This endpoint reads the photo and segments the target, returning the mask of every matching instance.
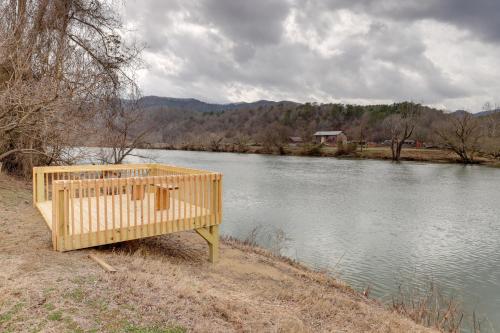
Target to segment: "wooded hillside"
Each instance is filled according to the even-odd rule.
[[[458,149],[470,152],[477,151],[498,156],[500,151],[500,112],[490,111],[477,116],[462,111],[451,113],[410,102],[397,103],[388,105],[360,105],[326,104],[278,102],[277,103],[237,109],[206,112],[200,112],[186,108],[165,107],[156,105],[142,107],[143,127],[152,129],[149,141],[155,143],[163,143],[185,149],[200,147],[205,147],[210,150],[217,150],[218,145],[231,144],[242,148],[246,145],[257,144],[272,148],[287,144],[289,136],[300,136],[305,143],[311,142],[314,132],[322,130],[343,130],[351,141],[380,143],[387,140],[392,141],[394,145],[406,139],[414,139],[431,146],[435,146],[452,148],[456,144]]]

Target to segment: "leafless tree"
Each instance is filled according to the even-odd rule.
[[[263,146],[266,151],[272,152],[274,149],[281,155],[285,154],[284,148],[287,143],[290,132],[288,128],[278,123],[274,123],[267,127],[262,134],[261,140]]]
[[[443,143],[458,155],[464,164],[473,163],[475,154],[479,151],[479,142],[483,135],[481,129],[479,121],[472,114],[465,112],[461,112],[461,113],[449,115],[447,120],[440,122],[435,129],[436,133]]]
[[[128,74],[137,64],[139,49],[133,45],[125,45],[120,36],[122,25],[116,13],[109,2],[94,0],[51,1],[47,0],[0,0],[0,160],[4,169],[23,174],[30,174],[32,165],[71,163],[64,152],[72,141],[86,135],[82,126],[93,115],[100,110],[102,101],[122,96],[125,92],[136,89],[133,79]]]
[[[484,135],[488,137],[495,137],[500,136],[500,121],[499,123],[500,118],[498,112],[493,112],[499,110],[500,110],[500,106],[496,105],[494,108],[491,103],[488,102],[483,105],[483,111],[485,111],[488,113],[484,117]]]
[[[397,112],[387,117],[384,122],[386,128],[390,134],[392,159],[394,161],[399,161],[400,159],[402,148],[406,140],[408,140],[412,135],[416,127],[418,117],[420,113],[420,105],[409,102],[398,104],[398,108]]]
[[[233,139],[233,143],[235,147],[235,151],[238,152],[243,153],[247,151],[248,151],[248,146],[250,142],[250,138],[246,135],[242,134],[237,134]]]
[[[95,123],[101,123],[101,126],[97,126],[97,130],[95,135],[98,139],[98,146],[101,147],[97,157],[98,162],[104,164],[121,164],[127,156],[132,156],[145,157],[145,156],[134,154],[134,150],[145,147],[148,143],[147,136],[153,128],[148,127],[144,128],[143,114],[142,110],[138,107],[136,100],[124,100],[116,98],[108,102],[107,106],[100,112],[96,116]]]
[[[368,112],[364,112],[361,116],[347,133],[348,133],[348,137],[354,138],[354,140],[357,140],[359,144],[360,149],[362,152],[365,144],[366,144],[366,140],[368,135],[369,129],[368,124],[369,126],[370,115]]]
[[[482,131],[483,135],[479,141],[479,145],[482,152],[496,159],[500,159],[500,112],[497,111],[500,110],[500,106],[498,105],[493,106],[491,103],[485,103],[483,107],[483,111],[490,111],[487,114],[481,117],[481,123]]]
[[[215,133],[211,133],[208,138],[208,146],[210,150],[216,152],[221,151],[222,145],[222,144],[224,137],[216,134]]]
[[[482,152],[495,159],[500,159],[500,136],[491,137],[487,136],[483,136],[479,143]]]

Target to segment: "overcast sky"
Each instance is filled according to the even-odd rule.
[[[126,0],[124,11],[124,21],[136,39],[147,46],[143,55],[146,68],[140,71],[139,81],[143,94],[176,97],[192,97],[211,102],[255,101],[259,99],[351,103],[382,103],[405,100],[411,100],[451,110],[466,109],[475,112],[480,110],[485,102],[500,103],[500,0],[428,0],[412,1],[390,0],[319,0],[315,1],[283,0],[209,0],[202,1],[175,0]]]

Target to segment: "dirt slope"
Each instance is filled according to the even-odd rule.
[[[182,233],[94,249],[60,253],[52,251],[49,232],[41,217],[31,204],[31,185],[0,174],[0,332],[235,332],[427,332],[428,330],[386,310],[374,301],[367,300],[334,280],[272,256],[261,250],[226,241],[221,248],[221,260],[215,267],[206,261],[207,249],[202,239],[193,233]],[[114,274],[106,273],[93,261],[88,258],[88,253],[95,253],[119,270]]]

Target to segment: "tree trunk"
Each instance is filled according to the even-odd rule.
[[[391,141],[391,152],[392,160],[394,161],[398,161],[397,150],[397,141],[393,138]]]
[[[402,149],[404,142],[405,141],[400,141],[400,143],[399,141],[397,145],[396,156],[396,161],[400,161],[400,157]]]

